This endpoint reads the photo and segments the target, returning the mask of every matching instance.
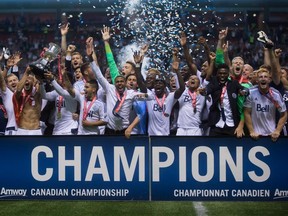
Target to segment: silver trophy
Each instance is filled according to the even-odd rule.
[[[44,54],[41,58],[34,62],[33,62],[29,65],[33,73],[37,76],[42,79],[44,79],[44,73],[50,70],[50,64],[57,58],[59,53],[61,52],[61,49],[57,44],[53,43],[49,43],[49,47],[48,50],[46,50]]]

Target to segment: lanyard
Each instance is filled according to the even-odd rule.
[[[118,101],[120,101],[119,105],[115,108],[115,112],[118,113],[122,106],[125,100],[127,93],[126,95],[126,91],[124,92],[122,98],[120,95],[116,90],[116,94]]]
[[[196,99],[197,95],[195,91],[191,92],[192,91],[188,90],[188,94],[189,94],[192,100],[192,105],[194,112],[195,114],[197,110],[196,109]]]

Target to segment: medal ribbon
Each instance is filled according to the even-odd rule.
[[[91,102],[87,108],[87,101],[85,98],[84,103],[83,116],[83,120],[86,120],[88,113],[90,110],[93,104],[96,100],[96,95]]]
[[[59,94],[59,100],[58,105],[57,109],[58,107],[57,111],[58,109],[58,113],[61,113],[61,109],[63,101],[63,96],[60,96]]]
[[[26,104],[31,97],[32,91],[28,94],[24,93],[26,92],[24,90],[22,93],[22,102],[20,106],[20,110],[19,111],[21,116],[25,103]]]
[[[192,106],[195,110],[196,108],[196,101],[197,95],[195,91],[191,92],[192,91],[188,90],[188,94],[189,94],[192,100]]]
[[[115,112],[118,113],[121,108],[123,104],[127,94],[125,93],[127,92],[124,92],[122,98],[120,95],[116,90],[116,94],[118,101],[120,101],[119,105],[115,108]]]
[[[156,101],[158,105],[159,105],[162,110],[163,115],[164,113],[163,106],[165,102],[166,96],[166,94],[164,94],[161,101],[159,99],[155,94],[155,97]]]

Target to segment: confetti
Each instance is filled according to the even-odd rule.
[[[116,0],[112,5],[108,6],[106,10],[110,20],[113,40],[116,46],[121,47],[120,44],[133,44],[138,47],[142,44],[149,43],[148,56],[151,58],[150,67],[154,67],[162,71],[167,71],[170,66],[170,62],[173,47],[181,47],[179,40],[179,33],[183,31],[187,34],[188,44],[192,44],[200,36],[194,32],[198,28],[215,29],[219,23],[220,19],[213,10],[213,0],[209,0],[203,5],[199,3],[197,4],[191,0],[184,0],[180,1],[176,0],[125,0]],[[212,39],[215,35],[210,32],[205,35],[206,39]]]

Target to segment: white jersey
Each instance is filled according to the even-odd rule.
[[[148,90],[148,94],[152,96],[152,100],[148,100],[146,101],[148,113],[148,133],[150,136],[153,135],[169,135],[170,133],[170,117],[173,106],[177,101],[174,97],[175,93],[176,92],[173,92],[169,93],[167,97],[165,99],[164,103],[159,105],[156,99],[156,95],[155,95],[154,91],[152,91]],[[162,103],[162,98],[158,100]]]
[[[83,80],[80,80],[76,81],[73,85],[74,89],[78,91],[79,92],[81,93],[79,94],[84,94],[84,90],[85,82],[87,81]],[[99,88],[97,92],[97,96],[98,100],[103,101],[101,102],[105,103],[105,99],[104,101],[105,97],[104,92],[101,85],[99,85]]]
[[[73,85],[74,89],[75,89],[82,94],[84,94],[84,89],[85,81],[83,80],[80,80],[76,81]]]
[[[266,136],[270,135],[276,128],[276,109],[275,105],[271,99],[270,100],[272,94],[272,96],[274,101],[275,101],[279,104],[278,111],[281,113],[286,111],[286,107],[282,97],[279,91],[271,87],[269,91],[266,95],[266,96],[260,93],[258,87],[253,87],[249,89],[250,93],[246,100],[244,104],[244,107],[251,108],[251,112],[252,124],[255,132],[261,135]]]
[[[143,94],[139,92],[135,92],[134,90],[126,90],[124,94],[125,99],[117,115],[116,116],[113,112],[115,105],[118,100],[116,92],[116,87],[112,84],[109,83],[102,74],[99,67],[97,66],[95,62],[92,62],[91,65],[92,69],[96,76],[100,84],[106,93],[107,116],[107,120],[108,122],[107,127],[113,130],[122,130],[128,127],[130,123],[129,121],[129,117],[133,101],[136,95]]]
[[[68,111],[73,113],[76,112],[77,108],[77,106],[75,106],[76,100],[73,98],[72,97],[68,92],[68,91],[63,89],[57,82],[58,81],[53,80],[51,83],[55,90],[58,94],[64,97],[65,101],[65,106]],[[41,87],[41,89],[43,95],[43,90]]]
[[[4,92],[0,91],[2,95],[2,97],[3,105],[4,105],[7,112],[8,120],[6,127],[7,128],[15,127],[16,130],[17,128],[17,126],[14,111],[14,106],[12,100],[13,96],[13,92],[8,88],[6,86],[6,91]]]
[[[75,99],[80,102],[80,108],[79,123],[78,134],[81,135],[95,134],[99,135],[100,134],[100,130],[98,126],[88,127],[83,127],[82,123],[84,114],[85,100],[85,96],[81,94],[77,91],[75,91]],[[87,101],[86,107],[88,110],[86,111],[88,111],[86,120],[91,122],[91,121],[95,122],[100,120],[105,121],[104,110],[104,105],[101,101],[97,100],[93,101]],[[93,103],[92,105],[90,104]]]
[[[76,100],[66,99],[62,96],[60,96],[54,89],[54,91],[46,93],[46,94],[42,96],[47,99],[49,101],[55,101],[54,122],[53,136],[54,135],[67,135],[72,134],[71,130],[76,130],[78,127],[78,122],[74,120],[73,121],[72,112],[68,111],[70,110],[76,110],[77,106],[77,102]]]
[[[101,101],[104,105],[104,111],[106,117],[107,108],[106,105],[106,97],[105,92],[100,84],[99,86],[98,84],[99,88],[97,92],[97,100]],[[80,80],[76,82],[73,85],[74,89],[78,91],[80,94],[84,94],[84,92],[85,80]],[[104,134],[105,130],[105,126],[99,126],[100,130],[100,134]]]
[[[195,111],[194,113],[194,109],[192,105],[192,99],[190,95],[189,94],[189,90],[187,87],[178,100],[179,102],[179,114],[177,124],[178,128],[199,128],[201,123],[201,116],[205,102],[205,97],[200,94],[197,94],[196,99],[196,106]]]
[[[201,75],[201,71],[197,70],[197,74],[196,74],[199,79],[200,85],[201,89],[202,88],[206,87],[209,83],[209,81],[206,81],[208,80],[202,78]]]

